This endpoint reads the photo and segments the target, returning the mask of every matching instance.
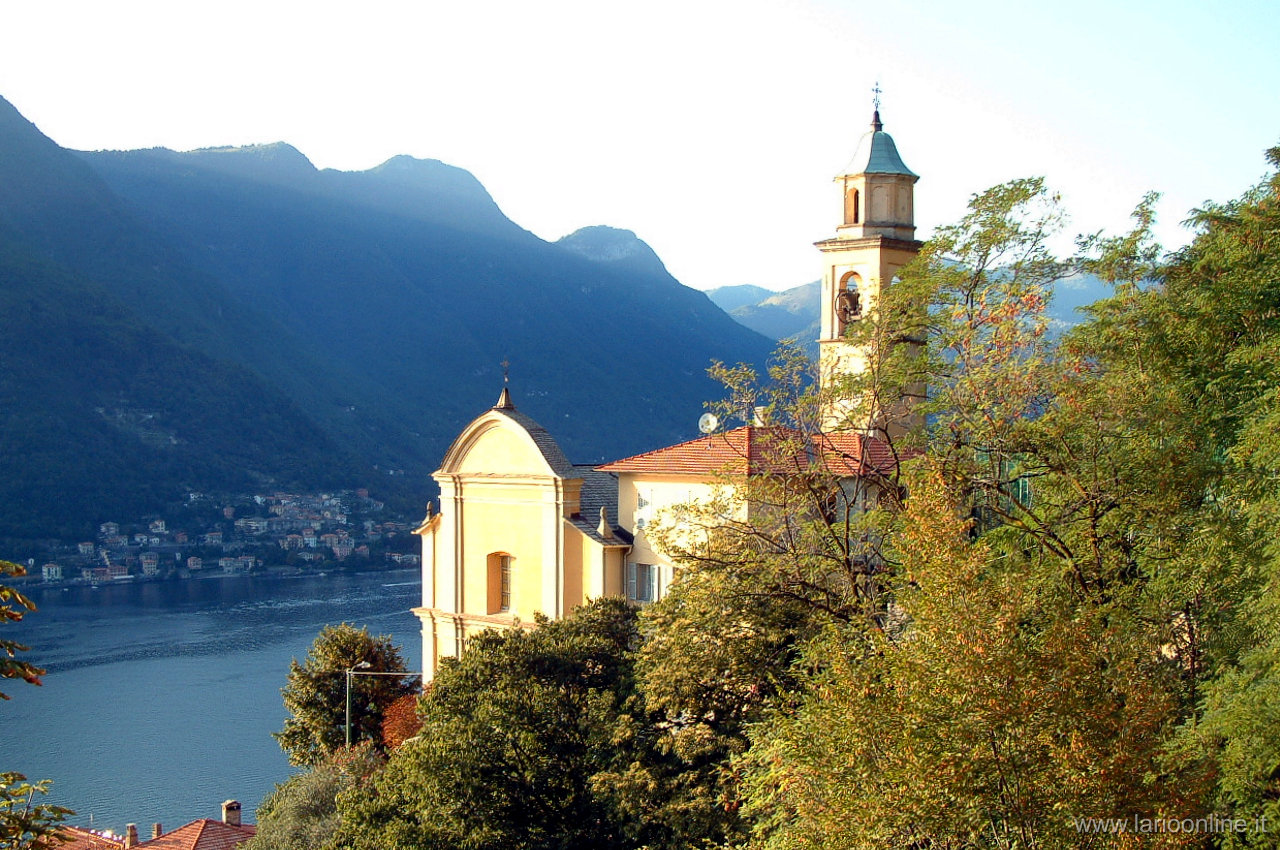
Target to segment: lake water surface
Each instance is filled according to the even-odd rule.
[[[56,589],[24,589],[40,608],[17,625],[5,625],[3,635],[33,647],[23,658],[49,670],[42,688],[7,679],[0,686],[12,699],[0,703],[0,769],[54,780],[49,801],[77,810],[70,823],[122,832],[126,823],[136,823],[144,840],[156,821],[169,830],[200,817],[219,818],[221,801],[239,799],[247,822],[265,795],[294,771],[270,734],[282,727],[286,714],[280,696],[292,657],[302,660],[321,627],[346,621],[392,637],[410,670],[421,670],[420,622],[408,611],[420,603],[420,579],[416,570],[302,578],[238,577]]]

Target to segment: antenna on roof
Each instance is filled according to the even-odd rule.
[[[702,414],[698,421],[698,427],[700,432],[705,435],[714,432],[719,425],[719,421],[715,414],[709,412]]]

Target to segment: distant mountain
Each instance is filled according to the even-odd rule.
[[[192,343],[218,336],[207,315],[235,311],[234,302],[150,238],[86,164],[49,141],[5,102],[0,105],[0,300],[0,537],[82,536],[92,529],[99,509],[135,514],[156,509],[180,497],[185,489],[233,490],[312,483],[324,486],[366,475],[357,459],[318,428],[285,394],[265,383],[254,371],[199,351]],[[131,299],[150,303],[154,312],[182,325],[187,342],[148,322],[117,290],[127,290]]]
[[[1097,301],[1111,296],[1112,290],[1110,286],[1096,276],[1088,274],[1077,274],[1057,282],[1054,289],[1054,294],[1047,311],[1053,332],[1060,335],[1087,318],[1080,309]]]
[[[725,286],[707,290],[708,297],[725,311],[730,312],[740,307],[756,304],[774,294],[774,291],[760,286],[746,284]]]
[[[817,357],[817,340],[820,332],[821,282],[816,281],[777,292],[750,285],[722,287],[706,292],[710,299],[744,326],[775,340],[795,339],[811,357]],[[1110,295],[1110,288],[1096,276],[1081,274],[1058,281],[1047,312],[1053,333],[1064,333],[1083,319],[1081,308]]]
[[[62,150],[0,99],[0,294],[3,298],[0,441],[0,536],[42,536],[157,507],[186,488],[211,490],[264,485],[328,487],[337,479],[420,508],[433,491],[429,475],[464,424],[495,401],[502,384],[501,360],[509,359],[515,404],[549,428],[575,462],[603,461],[694,436],[703,401],[718,394],[704,372],[711,359],[763,361],[771,342],[727,318],[705,295],[678,284],[648,247],[628,231],[589,227],[552,245],[507,220],[474,176],[436,161],[396,157],[366,172],[320,171],[286,143],[177,153],[167,150],[79,153]]]
[[[670,277],[664,265],[653,250],[631,231],[604,226],[593,226],[580,229],[562,238],[555,244],[576,254],[617,269],[624,269],[660,280]]]
[[[793,339],[812,357],[817,358],[817,344],[820,328],[820,280],[778,292],[774,292],[753,286],[722,287],[708,292],[708,296],[741,324],[774,340]],[[762,296],[752,302],[745,300],[757,294]]]

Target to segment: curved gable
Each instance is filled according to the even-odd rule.
[[[494,408],[488,411],[467,426],[446,453],[437,474],[463,474],[572,477],[573,469],[555,442],[545,430],[531,419],[512,410]]]

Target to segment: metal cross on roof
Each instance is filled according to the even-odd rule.
[[[500,365],[502,366],[503,370],[504,385],[509,384],[509,368],[510,364],[508,359],[504,358]]]
[[[875,110],[878,111],[880,106],[880,96],[882,91],[877,80],[872,90],[873,94],[873,105]]]

